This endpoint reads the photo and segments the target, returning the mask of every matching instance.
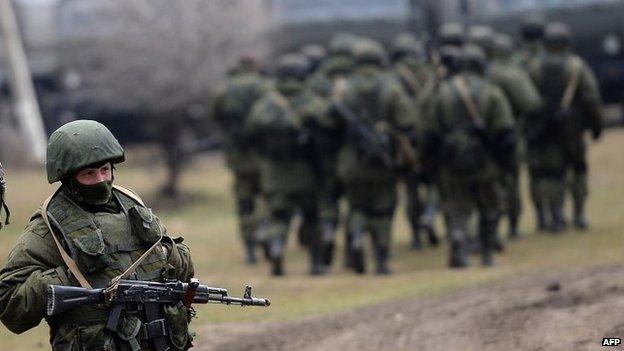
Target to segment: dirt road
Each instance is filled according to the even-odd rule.
[[[600,346],[603,337],[624,337],[624,266],[594,268],[557,273],[553,272],[534,274],[489,287],[467,289],[439,298],[409,300],[384,304],[329,316],[317,317],[285,323],[239,324],[208,326],[201,331],[208,342],[198,346],[198,350],[360,350],[464,350],[612,350],[621,348]]]

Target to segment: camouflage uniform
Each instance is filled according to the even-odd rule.
[[[353,69],[353,46],[357,40],[354,36],[347,34],[340,34],[333,38],[329,46],[329,55],[317,70],[308,79],[306,83],[311,90],[320,97],[329,100],[338,97],[344,93],[345,80],[350,74]],[[339,201],[344,194],[344,188],[338,176],[336,167],[337,163],[336,159],[337,147],[335,138],[332,137],[324,141],[325,149],[318,153],[319,160],[323,166],[323,183],[320,196],[320,215],[322,219],[323,236],[329,244],[330,238],[334,237],[340,216]],[[332,245],[328,244],[327,250],[324,255],[325,264],[330,264],[332,260]]]
[[[470,47],[470,53],[466,48],[466,63],[482,62],[478,65],[467,65],[465,71],[442,83],[428,112],[425,143],[425,165],[436,171],[439,177],[441,195],[451,247],[450,267],[463,267],[467,265],[467,235],[469,218],[475,209],[479,213],[479,236],[481,243],[483,265],[491,265],[494,236],[500,212],[500,192],[499,181],[502,168],[512,167],[515,147],[514,125],[509,104],[500,89],[484,80],[482,76],[485,63],[484,54],[478,48]],[[478,60],[469,60],[467,55],[474,55]],[[461,91],[465,91],[466,97],[462,97]],[[470,105],[475,108],[472,114]]]
[[[391,52],[394,65],[394,71],[411,101],[411,107],[417,111],[419,116],[423,115],[424,110],[429,102],[437,84],[435,70],[426,63],[424,46],[410,34],[405,33],[396,37],[393,43]],[[437,192],[431,181],[421,169],[407,169],[402,172],[402,176],[407,192],[407,212],[412,232],[412,248],[418,249],[422,247],[420,231],[425,230],[428,235],[430,244],[436,246],[439,242],[435,229],[435,216],[437,204]]]
[[[50,232],[41,215],[41,209],[36,212],[14,248],[0,274],[0,319],[11,332],[21,333],[38,325],[44,317],[50,327],[50,340],[53,350],[151,350],[150,339],[165,334],[172,350],[185,350],[191,346],[188,330],[189,313],[183,305],[162,308],[159,332],[153,333],[154,329],[143,323],[145,317],[142,312],[125,311],[115,332],[105,329],[110,309],[106,304],[88,305],[70,310],[54,317],[46,317],[46,289],[49,284],[72,286],[78,286],[78,282],[66,267],[52,236],[57,236],[93,288],[103,288],[115,277],[120,274],[163,235],[163,244],[166,249],[155,250],[140,264],[134,275],[134,279],[161,281],[168,277],[187,281],[194,275],[188,247],[182,243],[182,239],[168,236],[165,227],[140,200],[134,193],[112,187],[112,181],[99,183],[106,186],[108,199],[96,204],[77,184],[74,175],[85,167],[101,165],[106,162],[117,163],[124,161],[123,149],[105,126],[93,121],[80,120],[66,124],[53,133],[48,144],[47,165],[48,180],[51,184],[60,180],[64,183],[54,194],[48,206],[48,215],[54,228],[54,233]]]
[[[262,239],[272,263],[272,275],[283,275],[282,263],[287,234],[291,220],[298,210],[302,213],[302,239],[310,251],[311,274],[321,274],[325,272],[321,260],[321,238],[320,234],[317,191],[319,172],[319,165],[314,156],[314,149],[308,130],[311,120],[321,120],[327,108],[323,100],[317,97],[304,87],[303,83],[308,65],[307,60],[302,55],[290,54],[280,59],[278,63],[276,89],[265,96],[254,107],[246,128],[258,151],[260,170],[260,182],[262,191],[265,196],[270,214],[270,222],[267,237]]]
[[[485,44],[487,52],[492,59],[487,71],[489,80],[501,89],[509,101],[518,131],[519,140],[522,133],[523,119],[538,112],[541,106],[541,100],[538,92],[527,72],[515,65],[511,64],[509,54],[511,50],[511,42],[508,38],[507,49],[495,45],[506,45],[492,36],[489,42]],[[522,207],[519,184],[519,163],[503,176],[503,184],[505,188],[506,208],[506,213],[509,219],[509,237],[518,238],[518,224]],[[518,148],[516,160],[520,161],[520,152]]]
[[[529,163],[535,183],[535,195],[539,200],[535,203],[546,207],[550,212],[552,222],[550,228],[554,231],[561,231],[565,226],[563,211],[566,174],[570,169],[572,178],[572,194],[574,205],[574,223],[578,229],[587,229],[584,207],[588,193],[587,174],[586,144],[584,140],[584,132],[591,129],[594,139],[599,138],[602,132],[601,113],[601,99],[596,79],[592,71],[582,59],[569,51],[570,33],[566,26],[560,23],[551,23],[546,29],[545,40],[547,52],[529,66],[529,72],[543,98],[545,106],[540,118],[530,122],[527,127],[529,146]],[[547,220],[543,208],[538,208],[539,226],[546,227]]]
[[[231,76],[226,87],[216,97],[213,112],[213,117],[221,127],[226,137],[227,143],[225,149],[226,160],[234,178],[234,191],[239,219],[240,233],[245,245],[247,263],[255,263],[256,231],[261,221],[262,216],[258,207],[261,198],[259,168],[246,136],[243,131],[247,119],[253,105],[267,90],[267,85],[254,66],[254,61],[243,60],[236,71]]]
[[[338,173],[345,186],[345,192],[350,208],[348,223],[349,246],[351,250],[352,266],[358,273],[365,273],[363,246],[365,233],[370,231],[373,241],[378,274],[388,274],[387,260],[389,255],[391,222],[396,202],[396,177],[395,170],[388,167],[379,159],[378,155],[372,155],[364,150],[366,141],[361,140],[343,123],[339,123],[338,127],[342,136],[342,145],[338,154]],[[362,126],[372,133],[387,146],[391,146],[393,141],[392,137],[397,131],[406,132],[412,129],[417,121],[415,117],[416,110],[410,108],[409,99],[400,84],[395,78],[384,71],[387,64],[386,52],[377,43],[364,40],[356,46],[356,70],[348,79],[343,101],[335,101],[354,113]],[[392,147],[386,148],[392,155]],[[341,118],[338,112],[337,119]]]

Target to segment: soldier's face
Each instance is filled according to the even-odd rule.
[[[98,168],[88,168],[84,169],[77,173],[75,177],[78,182],[84,185],[91,185],[103,182],[112,180],[112,165],[109,163],[107,163],[102,166]]]

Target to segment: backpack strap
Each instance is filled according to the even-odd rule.
[[[572,71],[561,101],[561,109],[565,110],[569,109],[572,103],[573,98],[577,91],[580,79],[581,67],[582,65],[580,59],[574,56],[571,60]]]
[[[50,231],[52,237],[59,251],[64,262],[79,283],[83,288],[92,289],[91,285],[84,276],[73,259],[70,257],[60,243],[51,224],[48,214],[48,209],[51,199],[60,191],[60,187],[50,196],[45,200],[41,207],[41,214],[42,218]]]
[[[477,128],[484,128],[484,123],[479,113],[477,105],[470,94],[466,81],[462,75],[458,75],[453,79],[453,83],[457,89],[464,104],[467,109],[470,116],[474,123]]]
[[[146,207],[145,203],[144,202],[137,194],[130,190],[126,188],[119,185],[113,185],[113,188],[125,195],[129,197],[141,205],[145,207]]]

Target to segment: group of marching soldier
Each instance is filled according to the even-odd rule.
[[[325,274],[333,261],[338,223],[346,224],[345,267],[361,274],[366,272],[365,239],[371,236],[376,274],[390,274],[391,221],[397,206],[397,189],[405,189],[413,249],[422,249],[424,238],[434,247],[441,241],[435,227],[436,210],[441,209],[450,248],[449,266],[457,268],[469,266],[469,253],[478,252],[483,266],[493,265],[493,253],[503,247],[497,231],[503,214],[508,220],[509,239],[520,238],[518,224],[522,206],[519,185],[520,164],[526,163],[530,179],[530,191],[539,231],[560,232],[568,225],[563,211],[565,190],[570,188],[574,206],[573,225],[582,231],[589,226],[584,212],[587,195],[587,165],[584,132],[589,130],[595,140],[601,136],[601,100],[595,76],[583,60],[571,52],[572,37],[565,23],[546,23],[535,16],[523,22],[518,50],[510,36],[494,32],[491,27],[448,24],[441,27],[434,47],[409,34],[399,34],[387,48],[373,40],[342,33],[333,38],[327,49],[317,45],[304,46],[299,52],[283,55],[268,69],[251,55],[242,57],[215,101],[212,115],[227,136],[226,157],[234,176],[234,188],[247,262],[253,265],[259,248],[270,263],[272,275],[284,275],[284,249],[293,218],[299,216],[298,240],[309,252],[311,275]],[[342,198],[347,206],[338,206]]]

